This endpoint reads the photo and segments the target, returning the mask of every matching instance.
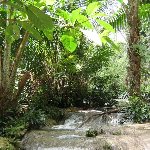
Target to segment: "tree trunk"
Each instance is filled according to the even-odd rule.
[[[12,65],[10,77],[11,82],[11,86],[14,86],[15,82],[15,79],[17,71],[18,66],[20,61],[21,61],[21,56],[22,58],[23,51],[25,47],[29,37],[29,32],[26,31],[20,44],[17,50],[17,51],[13,65]]]
[[[128,3],[127,17],[127,21],[129,26],[129,33],[128,42],[129,46],[128,50],[129,66],[128,72],[129,80],[129,95],[132,96],[140,96],[140,89],[141,71],[141,58],[139,50],[137,45],[138,45],[140,39],[140,35],[139,34],[140,30],[139,28],[140,22],[138,17],[139,1],[137,0],[129,0]]]
[[[3,74],[2,76],[3,78],[2,87],[6,86],[4,87],[7,89],[9,89],[10,81],[10,77],[9,79],[10,73],[10,63],[11,57],[10,59],[11,55],[11,41],[5,37],[5,44],[4,49],[3,64],[3,72],[2,70]],[[10,21],[9,21],[11,18],[11,7],[9,6],[7,6],[7,15],[6,26],[9,26],[10,25]]]
[[[1,94],[2,82],[2,48],[0,46],[0,92]]]

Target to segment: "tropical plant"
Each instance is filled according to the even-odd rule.
[[[64,49],[70,52],[74,52],[80,42],[82,35],[81,29],[93,29],[93,26],[89,19],[96,18],[98,17],[97,11],[100,6],[100,2],[93,2],[87,6],[86,10],[83,10],[83,8],[78,8],[69,12],[57,7],[56,8],[47,6],[49,3],[42,1],[25,1],[25,5],[22,0],[12,1],[1,1],[1,21],[2,19],[1,28],[1,37],[2,41],[1,54],[0,77],[0,88],[1,92],[0,99],[1,106],[0,108],[1,116],[5,114],[6,110],[11,107],[16,108],[18,102],[18,98],[22,91],[25,85],[27,80],[31,77],[31,71],[24,72],[21,78],[18,82],[18,86],[16,89],[17,74],[22,56],[25,46],[30,43],[29,39],[29,35],[31,35],[40,41],[44,36],[48,40],[52,40],[53,25],[51,17],[48,15],[48,10],[54,10],[54,15],[51,11],[49,14],[56,19],[52,19],[58,23],[61,31],[61,36],[57,39],[62,42]],[[97,18],[97,22],[102,26],[104,32],[100,35],[104,43],[108,42],[114,46],[116,45],[108,38],[108,34],[114,31],[111,25],[102,20],[98,19]]]
[[[31,4],[24,4],[22,1],[18,0],[16,1],[1,1],[0,6],[1,6],[0,11],[1,13],[0,17],[1,26],[0,30],[1,34],[1,41],[2,41],[0,49],[0,94],[0,117],[5,116],[8,109],[13,109],[17,108],[17,98],[19,94],[22,90],[26,82],[30,77],[30,73],[28,72],[24,73],[18,83],[18,88],[15,88],[16,84],[16,77],[21,59],[22,57],[23,51],[27,43],[29,36],[31,35],[38,39],[39,41],[42,38],[39,32],[40,31],[47,35],[48,32],[49,34],[48,38],[51,39],[52,35],[53,25],[51,17],[46,14],[43,12],[38,8]]]
[[[127,113],[129,117],[129,119],[130,119],[134,122],[138,123],[149,122],[150,120],[150,105],[149,107],[148,103],[137,97],[133,97],[129,99],[129,106],[127,112]]]

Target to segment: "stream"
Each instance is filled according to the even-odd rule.
[[[61,124],[57,125],[51,127],[47,126],[39,130],[33,130],[28,133],[24,137],[21,142],[21,148],[24,150],[150,150],[150,123],[140,124],[134,124],[130,122],[126,122],[125,124],[119,124],[122,120],[123,113],[117,113],[105,114],[101,111],[93,110],[81,110],[76,112],[69,112],[66,116],[65,120]],[[90,129],[99,131],[97,137],[86,137],[86,132]]]
[[[32,131],[26,135],[23,139],[21,143],[23,149],[28,150],[87,150],[95,150],[102,149],[102,148],[106,143],[104,139],[90,137],[86,137],[86,131],[90,129],[100,131],[105,130],[104,128],[110,129],[111,128],[119,125],[122,118],[122,113],[114,113],[107,115],[109,114],[100,115],[104,112],[96,110],[80,110],[80,111],[68,113],[65,120],[61,124],[53,126],[54,127],[44,127],[44,128],[40,130],[36,130]]]

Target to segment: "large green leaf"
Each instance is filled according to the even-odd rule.
[[[107,30],[111,32],[115,32],[115,31],[111,25],[105,21],[97,19],[95,20],[103,27]]]
[[[63,44],[63,45],[68,51],[73,52],[74,52],[77,46],[77,43],[75,39],[74,38],[74,37],[66,35],[62,35],[61,40],[61,41]]]
[[[27,14],[29,18],[35,26],[42,30],[46,28],[49,29],[53,30],[53,24],[52,20],[50,16],[42,12],[41,10],[34,6],[31,5],[27,7],[26,6]]]
[[[9,5],[17,10],[24,12],[25,12],[25,6],[24,8],[25,5],[19,0],[15,0],[14,2],[10,1],[7,1],[6,4]]]
[[[77,21],[84,27],[89,29],[93,29],[93,27],[89,20],[86,16],[82,15],[78,15]]]
[[[42,38],[38,30],[36,29],[35,28],[33,24],[27,21],[22,21],[24,22],[19,21],[18,23],[26,30],[36,39],[41,41],[42,39]]]
[[[80,14],[81,10],[83,9],[79,8],[77,9],[72,11],[71,15],[70,16],[70,21],[74,24]]]
[[[70,18],[70,13],[67,11],[60,9],[58,9],[57,12],[58,15],[66,20],[69,20]]]
[[[53,39],[53,31],[49,29],[44,29],[43,32],[48,39],[51,40]]]
[[[98,9],[100,7],[99,2],[92,2],[94,3],[90,3],[87,7],[86,12],[88,16],[89,14],[89,16],[95,13]]]
[[[5,36],[7,41],[10,41],[8,42],[13,43],[14,41],[19,39],[20,35],[20,31],[19,27],[15,24],[11,25],[11,24],[7,26],[5,32]]]

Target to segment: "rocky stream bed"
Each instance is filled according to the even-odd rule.
[[[122,113],[112,113],[108,115],[104,114],[105,115],[99,115],[103,112],[100,111],[90,110],[88,111],[81,111],[69,113],[65,120],[62,124],[51,127],[48,126],[43,128],[40,130],[35,130],[31,131],[25,135],[21,142],[21,148],[25,150],[150,150],[150,123],[142,124],[136,124],[128,123],[120,126],[120,120],[122,117]],[[97,137],[86,137],[86,132],[90,129],[99,131]]]

